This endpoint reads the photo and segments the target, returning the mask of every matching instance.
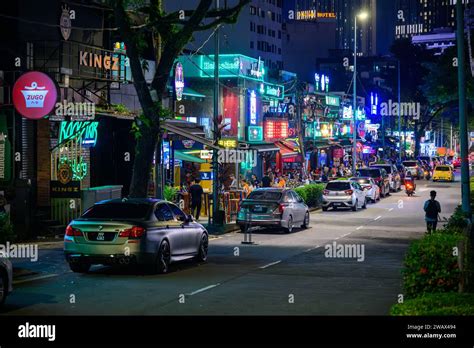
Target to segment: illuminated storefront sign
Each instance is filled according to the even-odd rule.
[[[49,76],[41,72],[32,71],[21,75],[14,85],[13,90],[13,103],[15,108],[19,114],[28,119],[37,120],[42,118],[50,113],[53,109],[56,103],[57,97],[57,89],[55,84]]]
[[[302,11],[297,11],[296,14],[296,19],[299,20],[306,20],[325,19],[336,19],[336,13],[330,12],[319,12],[315,10],[306,10]]]
[[[176,99],[177,101],[181,101],[182,99],[184,88],[184,82],[183,67],[181,63],[177,62],[175,66],[175,74],[174,83]]]
[[[83,180],[86,175],[87,175],[88,171],[88,165],[87,163],[82,156],[79,156],[70,160],[68,157],[63,157],[60,159],[59,166],[66,164],[70,166],[72,170],[73,175],[72,180]]]
[[[68,140],[76,138],[82,138],[82,144],[88,146],[95,146],[97,141],[98,133],[97,127],[98,129],[99,122],[95,121],[80,121],[74,122],[64,121],[60,123],[59,140],[60,144]]]
[[[264,140],[269,141],[288,138],[288,131],[289,125],[288,120],[280,119],[269,119],[264,122]]]
[[[251,142],[259,142],[263,141],[263,127],[259,126],[249,126],[248,129],[248,141]]]
[[[325,92],[325,93],[329,92],[329,83],[330,81],[329,76],[322,74],[316,73],[315,76],[315,90],[319,92]]]
[[[273,84],[267,83],[262,83],[260,86],[260,93],[265,97],[275,98],[278,99],[283,100],[284,98],[284,86],[280,85]]]
[[[237,148],[238,144],[238,140],[234,138],[223,138],[218,141],[218,145],[225,148]]]
[[[212,151],[208,150],[201,150],[200,153],[200,158],[202,159],[209,160],[207,159],[212,159],[212,153],[213,155]]]
[[[339,97],[331,96],[326,96],[326,104],[332,106],[339,106],[340,104],[340,102]]]
[[[352,120],[353,117],[352,106],[348,106],[350,107],[343,107],[343,119],[350,120]],[[365,111],[364,109],[358,109],[356,113],[356,119],[359,120],[365,120],[366,116]]]
[[[371,115],[376,115],[378,111],[379,100],[378,99],[378,94],[376,93],[371,93]]]
[[[230,54],[221,54],[219,57],[219,73],[220,77],[236,78],[239,77],[260,81],[264,81],[265,70],[264,61],[242,55]],[[213,55],[206,56],[202,55],[196,58],[194,56],[190,61],[194,60],[199,67],[198,76],[202,78],[214,78],[214,70],[215,64]],[[182,63],[184,65],[188,64],[188,68],[186,68],[187,74],[188,77],[192,77],[196,72],[195,66],[193,70],[193,64],[189,65],[187,61]]]
[[[253,125],[257,125],[257,100],[255,91],[252,90],[250,93],[250,106],[249,110],[250,118],[250,124]]]

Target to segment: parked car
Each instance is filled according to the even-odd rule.
[[[390,194],[390,184],[388,175],[384,168],[361,168],[356,171],[358,177],[368,177],[373,178],[376,183],[380,189],[380,193],[381,197],[385,197]]]
[[[322,210],[326,211],[331,207],[335,210],[341,207],[351,208],[354,212],[359,208],[367,208],[367,195],[365,191],[358,182],[349,180],[336,180],[328,183],[323,191],[322,202]]]
[[[423,171],[420,165],[417,161],[413,160],[408,160],[410,161],[403,161],[403,164],[406,169],[406,172],[410,172],[410,173],[412,177],[416,177],[417,179],[421,179],[423,175]]]
[[[370,168],[381,168],[385,169],[389,177],[390,190],[393,192],[400,191],[401,189],[402,183],[400,174],[398,170],[394,164],[371,164]]]
[[[208,233],[206,229],[174,204],[163,200],[151,199],[114,199],[100,202],[95,204],[67,226],[64,241],[64,247],[65,257],[73,272],[83,273],[88,272],[92,264],[103,264],[120,265],[132,263],[145,265],[155,272],[160,273],[165,273],[169,271],[169,267],[172,262],[193,258],[199,261],[206,261],[208,253]]]
[[[455,179],[453,170],[451,166],[447,165],[439,165],[435,167],[433,174],[433,180],[434,182],[439,181],[449,181],[454,182]]]
[[[376,183],[373,178],[367,177],[354,177],[349,180],[359,183],[359,184],[366,192],[367,199],[374,203],[379,200],[380,200],[380,188]]]
[[[266,188],[260,188],[251,192],[249,196],[241,202],[237,216],[237,223],[243,232],[250,227],[260,227],[281,228],[287,233],[291,233],[296,225],[304,228],[308,228],[310,223],[310,218],[309,209],[300,196],[294,191],[290,189]]]
[[[0,258],[0,308],[5,302],[7,297],[13,290],[12,286],[13,278],[12,273],[13,275],[12,264],[8,259],[4,258]]]

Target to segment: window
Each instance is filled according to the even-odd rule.
[[[280,30],[278,30],[278,39],[281,39],[282,38],[282,34]]]
[[[178,221],[186,221],[187,218],[185,213],[175,205],[173,204],[168,204],[170,207],[174,215]]]
[[[257,13],[257,8],[254,6],[250,6],[250,14],[252,15],[256,15]]]
[[[171,221],[175,219],[171,210],[167,204],[162,203],[158,205],[155,211],[155,215],[159,222],[160,221]]]
[[[254,42],[252,41],[250,41],[250,48],[253,49],[254,49]]]
[[[248,199],[259,200],[263,200],[278,201],[281,199],[282,193],[279,191],[259,190],[255,190],[257,191],[252,191],[248,197]]]
[[[95,219],[144,219],[149,217],[150,205],[146,203],[115,203],[97,204],[88,209],[80,218]]]
[[[256,26],[254,22],[250,22],[250,30],[253,32],[255,32],[256,28]]]
[[[271,17],[272,21],[275,21],[276,17],[274,12],[271,12]]]
[[[281,54],[281,48],[278,48],[278,54]]]
[[[334,182],[329,182],[326,187],[327,190],[334,191],[342,191],[350,189],[350,184],[349,182],[333,181]]]

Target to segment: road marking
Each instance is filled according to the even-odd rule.
[[[382,218],[382,216],[378,216],[373,220],[375,221],[380,220],[378,219]]]
[[[25,279],[22,279],[14,281],[11,283],[14,285],[25,283],[33,281],[46,279],[58,276],[60,274],[46,274],[48,275],[43,275],[29,278]]]
[[[317,246],[310,248],[304,251],[307,252],[308,252],[316,249],[320,247],[318,244]]]
[[[358,230],[359,230],[363,228],[365,226],[360,226],[355,229]]]
[[[339,237],[337,237],[333,240],[337,240],[341,238],[340,235]]]
[[[343,238],[351,234],[349,233],[347,233],[341,236],[341,238]]]
[[[210,285],[209,286],[202,288],[188,294],[185,295],[189,296],[192,296],[197,294],[208,290],[216,287],[220,285],[220,283],[216,284]]]
[[[387,210],[389,211],[390,212],[394,210],[394,208],[391,208]]]
[[[277,261],[276,261],[266,265],[259,267],[260,269],[264,269],[277,264],[281,262],[281,260]]]

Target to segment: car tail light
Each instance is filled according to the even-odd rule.
[[[329,190],[323,190],[323,195],[329,195]]]
[[[278,209],[279,213],[282,214],[284,213],[285,206],[283,204],[279,204]]]
[[[133,228],[126,229],[122,231],[119,233],[119,237],[127,237],[131,239],[141,238],[144,234],[146,230],[142,227],[136,226],[131,227]]]
[[[352,195],[353,194],[353,190],[346,190],[344,191],[346,195]]]
[[[71,225],[68,225],[65,232],[65,235],[71,237],[79,237],[83,236],[82,231],[78,229],[73,228]]]

